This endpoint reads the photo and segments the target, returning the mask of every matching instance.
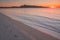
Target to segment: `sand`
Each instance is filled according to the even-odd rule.
[[[0,40],[60,40],[47,34],[41,32],[32,28],[29,26],[28,26],[21,22],[14,20],[7,16],[1,13],[0,14]]]

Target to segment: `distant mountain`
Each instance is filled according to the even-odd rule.
[[[39,6],[28,5],[20,5],[22,6],[17,6],[5,7],[0,7],[1,8],[49,8],[51,7]],[[60,8],[60,6],[56,7],[59,8]]]
[[[22,6],[18,6],[6,7],[0,7],[1,8],[48,8],[43,6],[39,6],[27,5],[20,5]]]
[[[36,6],[28,5],[23,5],[19,7],[22,8],[48,8],[46,7],[40,6]]]

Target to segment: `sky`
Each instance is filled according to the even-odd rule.
[[[45,6],[52,5],[56,6],[57,4],[59,7],[60,3],[60,0],[0,0],[0,6],[19,6],[24,4],[29,5],[36,5],[41,6],[39,5]]]

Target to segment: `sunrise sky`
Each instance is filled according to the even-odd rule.
[[[0,6],[9,6],[7,7],[12,6],[19,6],[24,4],[28,5],[32,5],[43,6],[60,6],[60,0],[0,0]]]

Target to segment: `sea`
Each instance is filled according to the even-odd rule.
[[[0,13],[4,14],[4,15],[8,16],[13,19],[21,22],[37,30],[48,34],[55,37],[60,39],[60,8],[0,8]]]

